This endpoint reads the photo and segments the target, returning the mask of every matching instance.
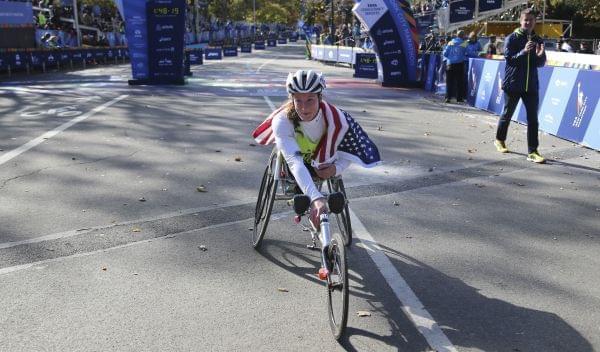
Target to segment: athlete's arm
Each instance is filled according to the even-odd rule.
[[[275,135],[275,141],[278,148],[281,152],[298,185],[304,194],[309,196],[312,201],[324,197],[316,188],[309,172],[304,164],[303,159],[300,153],[300,149],[296,141],[294,128],[292,122],[284,116],[277,116],[273,119],[272,126],[273,132]]]

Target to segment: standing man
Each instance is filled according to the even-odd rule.
[[[466,49],[464,43],[464,32],[460,29],[457,33],[457,37],[453,39],[447,44],[443,50],[443,59],[446,63],[446,93],[445,102],[449,103],[451,98],[455,95],[458,102],[464,102],[464,64],[466,56],[465,55]]]
[[[520,19],[520,27],[507,37],[505,44],[504,54],[506,61],[505,76],[502,86],[505,101],[504,108],[498,123],[495,145],[498,151],[504,153],[508,152],[505,142],[509,125],[513,114],[520,99],[522,99],[526,110],[527,120],[528,160],[537,163],[544,163],[545,159],[538,153],[538,119],[537,115],[539,103],[538,80],[538,67],[543,67],[546,61],[546,56],[542,39],[534,33],[533,29],[535,25],[535,12],[531,9],[526,9],[521,12]]]

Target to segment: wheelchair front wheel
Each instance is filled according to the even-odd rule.
[[[266,232],[273,206],[278,182],[274,177],[273,172],[273,167],[274,155],[272,155],[269,164],[266,168],[263,175],[255,209],[255,214],[252,238],[252,244],[255,249],[258,249]]]

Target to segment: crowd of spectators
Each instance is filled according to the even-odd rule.
[[[69,5],[62,6],[61,1],[53,0],[34,0],[34,25],[36,29],[49,31],[43,34],[40,41],[40,46],[48,48],[58,48],[66,46],[77,46],[77,34],[74,28],[74,13],[73,6]],[[81,5],[78,10],[78,16],[80,27],[82,30],[82,44],[90,46],[109,46],[109,42],[107,37],[107,33],[124,33],[124,23],[120,15],[115,6],[107,7],[102,7],[98,5]],[[62,38],[56,35],[56,31],[60,31],[65,34]]]

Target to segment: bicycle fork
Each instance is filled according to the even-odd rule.
[[[327,280],[328,277],[331,270],[331,265],[328,259],[329,255],[329,249],[331,242],[330,228],[329,225],[328,214],[320,214],[320,234],[319,238],[321,242],[321,258],[322,266],[319,270],[319,278],[322,280]]]

